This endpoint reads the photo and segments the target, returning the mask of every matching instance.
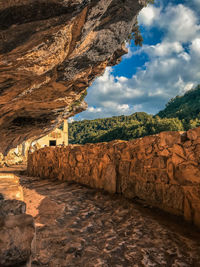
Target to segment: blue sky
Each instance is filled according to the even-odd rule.
[[[200,82],[200,0],[173,0],[169,1],[163,0],[155,0],[155,4],[144,8],[140,13],[138,20],[144,41],[142,47],[135,47],[134,44],[128,45],[129,53],[123,57],[122,62],[118,65],[111,68],[107,68],[103,76],[98,78],[88,90],[88,94],[85,100],[88,104],[87,110],[75,116],[74,120],[91,119],[109,117],[119,115],[128,115],[135,112],[144,111],[148,113],[155,114],[160,110],[164,108],[166,103],[173,97],[177,95],[181,95],[195,86]]]

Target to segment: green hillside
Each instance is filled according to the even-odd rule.
[[[181,131],[200,126],[200,86],[197,86],[196,88],[188,92],[183,96],[177,96],[168,102],[165,109],[161,111],[155,116],[142,112],[138,112],[128,116],[116,116],[109,118],[90,120],[78,121],[69,124],[69,143],[74,144],[81,144],[112,141],[116,139],[127,140],[154,134],[164,131]]]
[[[186,128],[192,128],[196,126],[199,126],[200,114],[200,86],[199,84],[196,88],[189,91],[182,96],[177,96],[169,101],[166,106],[166,108],[158,113],[157,115],[161,117],[162,118],[173,118],[175,117],[180,119],[183,123]]]
[[[169,130],[173,131],[178,130],[183,130],[182,122],[178,119],[171,118],[163,119],[159,118],[158,116],[154,117],[143,112],[135,113],[129,116],[121,116],[103,119],[87,120],[75,122],[69,124],[69,143],[74,144],[81,144],[90,143],[105,142],[117,139],[128,140],[140,137],[147,135],[158,133],[162,131]]]

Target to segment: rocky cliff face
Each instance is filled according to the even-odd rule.
[[[118,193],[132,199],[138,199],[148,204],[177,215],[184,216],[185,219],[194,223],[200,227],[200,127],[183,133],[175,132],[165,132],[155,135],[129,141],[114,141],[106,143],[79,145],[71,145],[67,147],[44,148],[29,155],[28,166],[28,171],[31,176],[38,176],[42,178],[57,178],[61,180],[73,181],[90,186],[90,187],[103,189],[113,193]]]
[[[146,0],[12,0],[6,1],[0,0],[0,127],[0,152],[6,153],[10,148],[15,147],[24,140],[45,134],[61,123],[62,118],[67,118],[85,109],[87,105],[83,101],[86,89],[96,77],[102,74],[106,66],[117,64],[122,56],[126,51],[124,43],[134,26],[138,12],[145,5]]]

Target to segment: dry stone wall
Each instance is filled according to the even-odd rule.
[[[171,213],[182,216],[188,221],[192,222],[200,227],[200,127],[186,132],[165,132],[155,135],[129,141],[114,141],[106,143],[79,145],[70,145],[66,147],[44,148],[29,155],[28,164],[28,171],[29,175],[36,176],[43,178],[56,178],[60,180],[73,181],[95,188],[104,189],[111,193],[118,193],[132,199],[139,199],[150,205],[154,206]]]

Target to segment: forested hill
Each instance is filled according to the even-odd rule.
[[[177,96],[169,101],[166,106],[166,108],[158,113],[157,115],[161,117],[162,118],[171,118],[176,117],[180,119],[181,120],[188,120],[188,121],[192,119],[200,119],[200,85],[199,85],[194,89],[189,91],[182,96]]]
[[[128,140],[165,131],[181,131],[200,126],[200,86],[197,86],[196,88],[188,92],[183,96],[177,96],[168,102],[165,109],[161,111],[155,116],[142,112],[138,112],[128,116],[117,116],[109,118],[90,120],[78,121],[69,124],[69,143],[74,144],[80,144],[102,142],[110,141],[115,139]]]

